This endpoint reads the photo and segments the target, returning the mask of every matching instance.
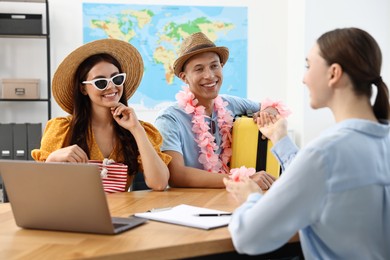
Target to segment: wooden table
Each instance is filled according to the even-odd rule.
[[[9,203],[0,204],[0,259],[80,259],[84,258],[103,259],[162,259],[185,258],[230,252],[235,252],[227,227],[210,230],[204,230],[152,221],[118,235],[103,235],[23,229],[16,226]],[[137,191],[126,193],[119,193],[107,195],[109,205],[112,216],[119,216],[124,217],[139,212],[143,212],[152,208],[175,206],[179,204],[186,204],[232,212],[239,204],[223,189],[185,189],[171,188],[165,192],[145,191]],[[290,241],[297,241],[296,237]]]

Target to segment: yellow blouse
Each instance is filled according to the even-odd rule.
[[[51,119],[47,122],[41,141],[41,145],[40,149],[34,149],[31,153],[33,159],[37,161],[42,161],[44,162],[51,153],[61,148],[66,147],[64,143],[68,134],[69,134],[70,124],[72,117],[68,116],[66,117],[59,117]],[[151,124],[146,122],[140,121],[141,124],[144,128],[149,140],[160,157],[166,165],[171,161],[171,157],[168,155],[161,152],[160,148],[162,144],[162,137],[158,130]],[[91,140],[88,144],[90,152],[90,160],[103,160],[104,158],[97,144],[92,130]],[[123,155],[115,156],[117,147],[111,152],[109,159],[112,159],[116,162],[123,162]],[[143,171],[142,160],[140,154],[137,159],[140,171]],[[133,176],[127,178],[128,180],[126,190],[128,189],[133,180]]]

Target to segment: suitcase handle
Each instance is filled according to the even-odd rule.
[[[252,110],[247,110],[245,114],[239,114],[234,116],[234,120],[235,119],[239,117],[247,117],[252,118],[254,113],[253,112]]]

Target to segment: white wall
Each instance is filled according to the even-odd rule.
[[[305,52],[308,52],[316,38],[320,36],[323,32],[340,27],[359,27],[369,32],[377,41],[381,48],[383,57],[382,76],[385,82],[390,86],[390,2],[387,0],[328,0],[314,1],[306,0],[305,25]],[[308,97],[305,87],[303,116],[304,118],[302,127],[303,144],[317,136],[320,131],[333,123],[333,119],[329,110],[325,109],[314,111],[308,107]],[[297,64],[304,64],[302,58],[302,62]]]
[[[323,129],[333,123],[330,112],[326,110],[313,111],[308,105],[306,89],[302,83],[306,53],[319,35],[326,31],[337,27],[356,26],[367,30],[377,39],[382,49],[384,58],[383,75],[384,80],[390,83],[389,67],[390,15],[390,3],[386,0],[318,0],[314,1],[306,0],[201,0],[194,1],[169,0],[97,0],[88,2],[103,2],[154,5],[187,5],[214,6],[248,6],[248,98],[260,101],[267,97],[284,100],[293,111],[290,121],[290,128],[294,130],[298,144],[303,145],[316,136]],[[82,44],[82,0],[49,0],[51,32],[51,62],[52,74],[65,56],[73,50]],[[42,43],[30,40],[27,46],[22,44],[18,40],[0,39],[0,78],[20,76],[27,71],[27,77],[40,77],[45,70],[45,54],[42,50]],[[32,103],[14,105],[7,102],[0,102],[0,122],[46,122],[46,112],[43,104]],[[138,117],[143,120],[153,122],[157,111],[137,111]],[[17,58],[25,56],[26,52],[32,56],[33,66],[22,63],[16,63]],[[52,117],[65,115],[53,99],[52,110]],[[0,2],[0,12],[15,12],[15,8],[10,11],[10,6]],[[32,9],[25,4],[27,13],[35,13]],[[16,50],[11,47],[16,44]]]

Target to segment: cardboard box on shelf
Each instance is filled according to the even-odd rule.
[[[39,99],[40,97],[40,80],[38,79],[2,79],[2,99]]]

